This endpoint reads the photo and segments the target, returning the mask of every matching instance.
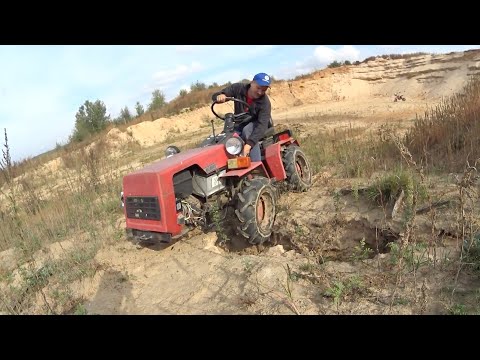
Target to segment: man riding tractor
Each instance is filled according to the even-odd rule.
[[[261,100],[246,101],[229,96],[235,89],[247,96],[254,84],[243,88],[234,84],[219,98],[220,102],[233,101],[237,111],[221,116],[214,111],[219,93],[211,106],[212,113],[224,121],[223,131],[216,135],[212,119],[213,133],[195,148],[183,151],[174,146],[167,147],[165,158],[124,176],[122,194],[127,234],[137,242],[160,242],[169,243],[197,226],[207,229],[213,229],[220,223],[252,244],[261,244],[270,238],[275,218],[280,185],[292,191],[306,191],[312,186],[312,175],[309,161],[290,130],[278,131],[272,126],[264,128],[266,116],[270,113],[270,107],[261,107]],[[256,119],[259,123],[248,136],[243,130]],[[252,154],[254,146],[258,146],[257,155]]]

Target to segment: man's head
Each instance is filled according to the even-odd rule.
[[[258,98],[264,95],[270,86],[271,82],[271,77],[265,73],[259,73],[257,74],[256,74],[251,82],[251,85],[249,91],[249,95],[253,98]]]

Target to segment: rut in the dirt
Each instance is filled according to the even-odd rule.
[[[379,228],[365,220],[358,220],[340,221],[332,220],[322,224],[308,224],[301,227],[296,227],[294,231],[279,230],[275,232],[269,244],[276,245],[280,244],[287,250],[292,250],[304,254],[314,254],[319,256],[326,260],[333,260],[342,261],[351,259],[356,256],[363,256],[368,258],[372,258],[379,254],[389,252],[390,249],[389,244],[395,241],[399,238],[399,234],[391,229],[383,229]]]
[[[260,245],[252,245],[237,237],[232,237],[227,241],[218,241],[216,245],[228,252],[233,252],[239,254],[260,254],[275,246],[281,245],[285,251],[293,251],[305,255],[315,255],[324,260],[347,261],[360,256],[367,258],[372,258],[379,254],[390,252],[389,244],[399,239],[399,234],[391,229],[381,229],[365,220],[353,220],[341,222],[333,220],[320,225],[316,224],[303,225],[302,230],[286,228],[281,229],[277,226],[269,240]]]

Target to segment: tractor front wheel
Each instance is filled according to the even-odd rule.
[[[300,192],[305,191],[311,187],[312,183],[312,176],[310,163],[302,150],[297,145],[291,145],[285,149],[283,156],[283,162],[287,177],[286,180],[291,190]]]
[[[235,209],[236,218],[237,222],[236,227],[237,232],[247,239],[252,244],[261,244],[270,238],[275,217],[276,207],[276,191],[267,178],[258,177],[251,180],[246,180],[241,192],[237,194],[237,199]]]

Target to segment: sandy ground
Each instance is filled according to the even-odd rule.
[[[439,261],[438,269],[423,267],[418,270],[415,281],[408,275],[410,286],[402,286],[395,291],[395,279],[390,255],[385,244],[399,236],[402,221],[390,221],[388,230],[379,234],[378,229],[385,229],[383,211],[362,200],[358,201],[351,196],[342,196],[340,200],[339,219],[335,222],[335,203],[330,191],[345,184],[342,180],[329,179],[327,174],[318,174],[313,189],[304,194],[288,193],[281,200],[275,226],[275,234],[265,246],[240,248],[222,245],[214,232],[207,233],[195,232],[172,245],[155,247],[137,247],[125,241],[99,251],[96,259],[105,270],[99,271],[92,281],[84,281],[83,295],[87,300],[84,305],[89,314],[336,314],[412,314],[416,313],[437,314],[447,313],[449,304],[443,293],[447,285],[453,283],[455,268],[449,268],[447,263]],[[370,246],[380,248],[379,255],[360,261],[352,260],[363,238]],[[455,256],[455,240],[447,239],[435,249],[437,260]],[[469,294],[480,285],[480,281],[463,274],[458,280],[458,291]],[[451,232],[451,209],[439,214],[437,231]],[[419,233],[429,233],[428,216],[418,218]],[[330,293],[338,288],[339,284],[344,285],[344,294],[336,304]],[[422,285],[428,296],[427,303],[422,311]],[[419,251],[418,257],[433,259],[434,253],[425,254]]]

